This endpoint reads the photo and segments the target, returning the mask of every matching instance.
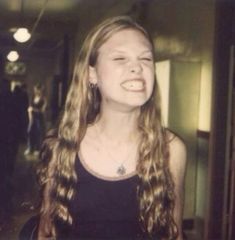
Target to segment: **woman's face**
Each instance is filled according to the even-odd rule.
[[[152,93],[154,82],[154,63],[152,50],[152,46],[146,37],[139,31],[131,29],[123,30],[116,33],[103,44],[98,51],[98,56],[96,65],[94,67],[90,67],[89,74],[89,81],[94,84],[97,84],[101,94],[102,100],[102,107],[109,106],[115,107],[121,109],[128,109],[142,106],[150,97]]]

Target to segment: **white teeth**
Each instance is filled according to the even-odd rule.
[[[127,81],[122,84],[123,87],[128,90],[133,91],[143,90],[144,86],[144,85],[143,81],[137,80],[129,80],[131,81]]]

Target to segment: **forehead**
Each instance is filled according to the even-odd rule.
[[[152,45],[147,37],[141,31],[134,29],[125,29],[114,33],[102,44],[99,50],[100,51],[108,51],[114,49],[128,48],[131,46],[137,46],[140,48],[153,51],[152,50]]]

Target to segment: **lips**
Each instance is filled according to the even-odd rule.
[[[125,90],[130,91],[137,92],[146,90],[145,89],[145,83],[143,79],[133,79],[131,80],[127,80],[122,83],[121,84],[121,85]]]

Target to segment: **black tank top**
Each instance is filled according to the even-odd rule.
[[[94,175],[83,166],[79,159],[76,160],[76,168],[78,176],[77,189],[77,193],[71,205],[71,211],[73,215],[74,222],[73,227],[72,239],[88,239],[92,240],[116,239],[124,240],[144,239],[148,239],[143,236],[139,219],[139,213],[136,192],[138,181],[138,177],[137,175],[121,180],[104,180]]]

